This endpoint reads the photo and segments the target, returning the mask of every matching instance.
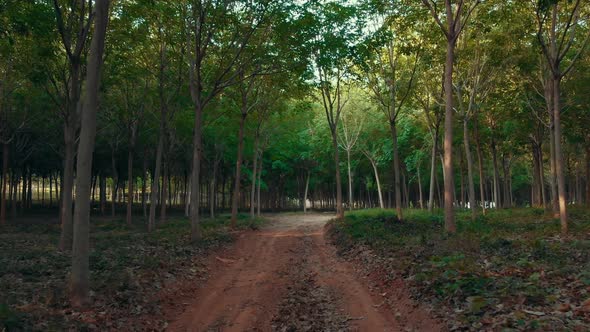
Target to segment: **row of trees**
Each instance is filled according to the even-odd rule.
[[[334,209],[341,218],[346,208],[394,207],[402,220],[404,207],[445,208],[445,230],[454,232],[454,207],[470,208],[474,217],[488,209],[520,205],[546,207],[560,216],[564,233],[567,229],[567,204],[590,202],[590,144],[587,88],[590,57],[585,51],[588,41],[588,4],[581,0],[487,1],[468,0],[376,1],[366,5],[334,1],[231,1],[227,0],[145,1],[31,1],[1,0],[0,7],[0,143],[2,147],[2,178],[0,188],[0,223],[32,210],[33,204],[48,205],[59,200],[60,250],[73,251],[72,303],[83,304],[88,300],[88,217],[93,206],[102,215],[124,209],[128,225],[141,214],[151,232],[165,219],[171,207],[190,217],[192,241],[200,240],[200,215],[214,216],[217,210],[230,210],[234,225],[240,208],[254,216],[264,209]]]

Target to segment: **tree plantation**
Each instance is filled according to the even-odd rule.
[[[577,0],[0,0],[0,329],[10,331],[112,330],[117,331],[448,331],[590,331],[590,1]]]

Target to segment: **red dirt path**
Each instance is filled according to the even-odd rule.
[[[168,331],[272,331],[278,329],[273,323],[280,314],[279,306],[295,301],[287,297],[293,284],[301,280],[301,271],[307,271],[314,284],[310,289],[327,289],[333,296],[328,307],[333,307],[344,318],[345,330],[358,331],[441,331],[443,326],[430,317],[429,313],[407,297],[407,291],[403,289],[378,290],[369,287],[369,280],[357,272],[352,264],[336,256],[334,247],[324,240],[324,225],[333,216],[324,214],[283,214],[271,217],[272,222],[261,231],[244,233],[240,235],[235,245],[209,260],[210,278],[194,293],[194,300],[180,317],[173,319]],[[394,296],[393,305],[387,305],[385,299],[389,296]],[[334,330],[328,326],[321,330]]]

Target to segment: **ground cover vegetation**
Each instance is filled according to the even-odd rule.
[[[589,328],[590,302],[589,256],[590,234],[589,210],[576,208],[571,211],[571,227],[574,233],[566,238],[558,236],[560,221],[541,209],[510,209],[494,211],[472,222],[469,210],[457,213],[457,234],[449,235],[442,232],[444,222],[442,213],[431,214],[415,210],[406,211],[406,221],[400,222],[392,210],[366,210],[348,213],[344,220],[336,221],[331,225],[330,236],[345,257],[355,257],[372,269],[379,269],[391,282],[401,279],[409,285],[414,299],[420,303],[429,302],[433,311],[447,323],[449,329],[486,330],[585,330]]]
[[[0,234],[3,239],[1,283],[11,286],[0,298],[0,317],[7,328],[37,327],[35,308],[53,308],[52,303],[72,312],[104,303],[115,296],[103,271],[115,269],[112,279],[135,268],[147,272],[154,256],[166,266],[205,256],[205,249],[248,220],[257,220],[263,212],[310,209],[335,211],[349,237],[376,248],[389,245],[402,251],[399,243],[417,249],[414,270],[410,261],[399,267],[437,301],[454,301],[459,311],[470,300],[480,317],[502,303],[502,291],[528,292],[523,283],[540,292],[537,303],[522,302],[528,311],[547,313],[551,290],[563,290],[569,300],[562,322],[569,329],[584,323],[584,284],[590,180],[590,101],[587,91],[590,80],[590,5],[584,0],[377,0],[373,1],[201,0],[0,0]],[[351,214],[345,217],[345,211],[369,208],[394,209],[396,215]],[[513,325],[535,329],[530,312]],[[562,269],[571,269],[572,282],[560,278]],[[484,324],[461,311],[461,321]],[[492,275],[482,277],[483,265]]]

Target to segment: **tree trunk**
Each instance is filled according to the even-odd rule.
[[[260,154],[260,159],[258,175],[257,195],[257,216],[260,217],[261,215],[261,194],[260,196],[261,188],[261,180],[263,165],[263,152],[261,149]]]
[[[106,195],[107,197],[106,188],[106,177],[103,173],[99,173],[99,199],[100,211],[101,215],[104,215],[106,210]]]
[[[542,161],[539,158],[539,148],[537,142],[532,142],[531,147],[532,145],[533,169],[533,173],[531,187],[531,207],[541,207],[542,205],[541,198],[542,200],[541,188],[542,184],[541,177],[541,165]]]
[[[258,150],[259,140],[258,135],[255,140],[253,158],[253,162],[251,182],[250,205],[250,215],[253,220],[255,217],[255,201],[256,184],[258,165],[257,166],[258,158]]]
[[[96,0],[95,9],[95,24],[88,62],[87,73],[86,93],[82,116],[79,145],[78,150],[76,188],[76,202],[74,214],[74,224],[72,256],[72,264],[70,284],[70,298],[72,306],[79,307],[88,304],[89,300],[89,221],[90,207],[89,202],[92,161],[96,131],[96,115],[98,108],[98,97],[100,81],[100,74],[108,16],[109,0]]]
[[[476,121],[475,128],[475,141],[476,145],[478,162],[479,178],[480,199],[481,203],[482,213],[484,216],[486,213],[486,202],[485,187],[485,183],[483,155],[480,143],[479,131],[478,130],[479,125]]]
[[[503,152],[502,159],[502,167],[504,175],[503,188],[503,198],[504,196],[503,203],[503,208],[507,208],[511,207],[511,184],[510,177],[509,162],[506,158],[505,154]]]
[[[191,241],[195,242],[201,239],[202,235],[200,227],[199,202],[200,204],[200,167],[202,151],[202,104],[197,100],[195,108],[195,114],[193,138],[192,170],[191,195]]]
[[[133,194],[133,164],[135,143],[136,131],[136,126],[132,125],[131,131],[131,135],[129,143],[127,172],[128,176],[127,204],[126,219],[127,225],[131,227],[132,221]]]
[[[60,208],[61,210],[61,232],[59,244],[59,250],[64,251],[69,251],[72,247],[72,234],[73,230],[72,221],[72,198],[74,175],[74,168],[75,134],[69,126],[64,127],[65,144],[64,165],[62,181],[61,200]]]
[[[3,152],[2,156],[3,160],[2,173],[2,192],[0,204],[0,225],[6,225],[6,205],[7,189],[9,181],[10,181],[9,176],[9,144],[4,142],[3,147]]]
[[[398,143],[397,132],[397,128],[395,120],[390,120],[390,129],[392,137],[393,157],[394,176],[395,198],[395,202],[396,214],[399,220],[403,220],[402,203],[401,184],[399,152]]]
[[[454,188],[453,163],[453,116],[454,112],[453,105],[453,68],[455,55],[454,53],[456,42],[455,36],[448,36],[447,49],[445,68],[444,86],[445,94],[445,117],[444,126],[445,130],[444,137],[444,199],[445,221],[445,231],[451,233],[456,233],[456,228],[453,204]]]
[[[46,182],[46,177],[44,176],[42,176],[42,181],[41,188],[42,186],[41,199],[41,203],[42,207],[45,207],[45,200]]]
[[[231,221],[231,227],[234,228],[236,227],[239,204],[240,193],[241,177],[241,170],[243,155],[244,135],[245,123],[247,115],[246,111],[242,111],[240,120],[238,138],[238,144],[236,164],[235,173],[235,177],[234,188],[232,198]]]
[[[586,203],[589,207],[590,205],[590,145],[586,147],[586,160],[585,164],[586,182]]]
[[[431,166],[429,190],[428,210],[431,214],[433,212],[434,204],[434,198],[436,181],[436,161],[438,152],[437,145],[438,147],[437,140],[437,132],[433,136],[433,142],[431,158]]]
[[[349,203],[349,211],[352,211],[353,207],[353,191],[352,189],[353,185],[352,181],[351,162],[351,153],[350,149],[346,149],[347,157],[347,161],[348,179],[348,183]]]
[[[469,206],[471,213],[472,220],[475,220],[477,213],[475,191],[473,165],[473,159],[472,154],[470,148],[470,144],[467,119],[466,118],[463,122],[464,140],[464,144],[466,156],[468,173],[468,186],[469,202]]]
[[[143,213],[143,217],[146,218],[147,216],[147,202],[146,197],[147,183],[148,161],[146,154],[146,151],[144,151],[143,161],[142,174],[142,180],[141,197],[141,201]]]
[[[304,213],[307,213],[307,201],[309,185],[310,178],[311,172],[312,171],[308,170],[306,178],[304,194],[303,203],[303,207]]]
[[[160,203],[160,224],[166,223],[167,214],[167,210],[168,194],[169,190],[168,185],[169,182],[168,165],[166,161],[164,161],[162,176],[161,196]]]
[[[370,161],[373,169],[376,182],[377,186],[378,195],[380,208],[383,209],[385,208],[384,205],[381,188],[380,180],[377,166],[375,162],[372,158],[368,158]],[[399,217],[397,219],[401,220]]]
[[[150,193],[150,207],[148,219],[148,232],[151,232],[155,230],[156,209],[159,192],[159,180],[161,171],[163,150],[165,132],[165,128],[166,112],[164,108],[161,111],[160,131],[156,153],[155,168],[152,180],[151,192]]]
[[[338,145],[336,128],[331,128],[332,140],[333,149],[334,157],[334,162],[336,182],[336,217],[340,219],[344,218],[344,213],[342,201],[342,187],[340,169],[340,161]]]
[[[419,203],[420,209],[424,209],[423,198],[423,194],[421,177],[420,166],[418,166],[417,169],[418,186],[419,192]]]
[[[553,90],[554,94],[553,103],[554,101],[554,123],[555,167],[557,180],[557,184],[559,207],[559,211],[561,226],[561,230],[562,234],[566,234],[568,230],[567,203],[565,189],[566,184],[565,182],[564,159],[562,149],[561,136],[562,138],[561,127],[561,122],[560,117],[561,113],[560,96],[560,78],[554,78],[553,82],[554,86]]]
[[[495,208],[498,209],[501,205],[500,191],[499,184],[499,177],[500,179],[499,173],[497,157],[497,152],[496,145],[494,139],[492,139],[492,144],[491,144],[493,164],[494,173],[493,184],[493,197]]]
[[[118,173],[116,165],[116,161],[115,152],[116,148],[112,146],[111,155],[111,160],[112,176],[113,184],[112,182],[111,203],[111,216],[114,218],[116,215],[116,208],[118,189],[118,181],[119,183]]]
[[[53,207],[53,193],[52,176],[50,171],[48,180],[49,182],[49,206],[50,208]]]
[[[555,147],[555,132],[554,113],[551,109],[550,118],[550,179],[549,183],[551,191],[550,192],[551,205],[555,218],[559,216],[558,196],[557,189],[557,184],[556,165],[555,158],[556,154]]]

